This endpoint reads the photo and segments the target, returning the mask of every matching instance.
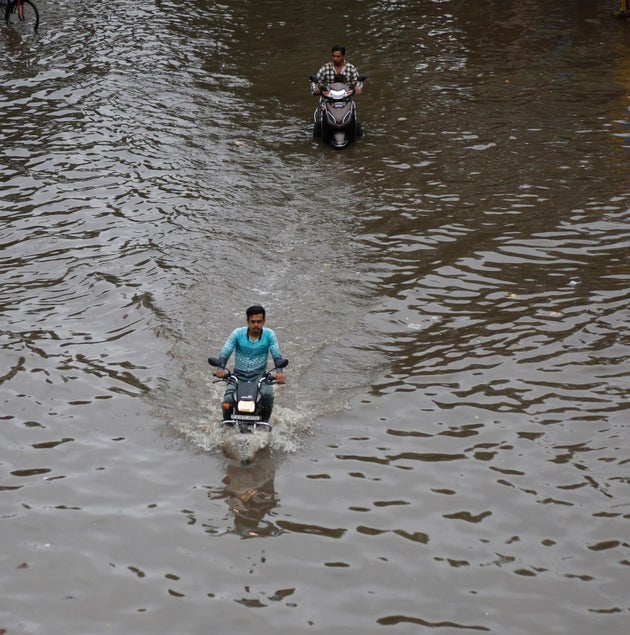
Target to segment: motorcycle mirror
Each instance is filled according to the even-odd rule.
[[[358,75],[357,77],[358,81],[362,82],[366,80],[367,78],[367,76],[365,75]]]
[[[289,361],[290,360],[282,358],[275,366],[277,368],[284,368],[289,365]]]
[[[319,83],[317,76],[313,75],[309,75],[309,80],[315,83]]]
[[[220,366],[220,362],[218,358],[213,357],[209,357],[208,359],[208,363],[212,366],[218,367]]]

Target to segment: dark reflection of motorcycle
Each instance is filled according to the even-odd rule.
[[[234,399],[235,403],[229,418],[221,420],[223,452],[229,457],[243,464],[251,463],[255,458],[258,452],[269,445],[271,440],[271,423],[262,420],[262,395],[260,389],[263,383],[270,384],[276,383],[275,377],[269,372],[264,373],[258,380],[248,381],[238,378],[234,373],[227,370],[224,378],[216,380],[235,385]],[[207,362],[214,367],[222,367],[218,358],[210,357]],[[275,366],[279,369],[285,368],[289,364],[288,360],[284,359]]]
[[[314,113],[313,137],[321,137],[323,142],[329,144],[336,149],[343,149],[362,135],[362,128],[357,116],[356,104],[352,97],[355,91],[354,86],[346,82],[343,76],[337,76],[332,84],[325,86],[320,84],[317,76],[311,74],[308,78],[320,88],[321,93],[317,108]],[[357,79],[361,82],[368,78],[364,75],[359,75]]]
[[[212,499],[221,499],[225,500],[233,517],[234,525],[234,532],[244,537],[263,537],[277,535],[283,531],[266,517],[279,504],[274,482],[276,469],[272,457],[262,455],[256,462],[250,465],[237,465],[231,462],[227,465],[222,487],[210,489],[208,496]]]

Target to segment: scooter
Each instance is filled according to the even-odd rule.
[[[313,137],[321,137],[322,141],[329,144],[336,149],[343,149],[363,134],[362,128],[357,116],[356,104],[352,98],[356,88],[346,82],[344,76],[337,76],[332,84],[325,86],[320,84],[316,75],[309,75],[310,82],[318,84],[321,94],[318,105],[314,113]],[[364,75],[359,75],[358,80],[362,82],[368,78]]]
[[[215,381],[235,385],[234,399],[235,403],[229,416],[221,421],[221,427],[223,434],[223,450],[227,456],[243,464],[252,463],[258,451],[268,446],[271,440],[271,426],[269,422],[262,420],[262,395],[260,389],[263,384],[275,384],[276,380],[271,372],[265,372],[257,381],[248,381],[238,378],[233,372],[226,369],[224,377]],[[219,359],[211,356],[208,361],[211,366],[217,367],[221,366]],[[277,370],[285,368],[290,362],[286,359],[282,359],[276,366]]]

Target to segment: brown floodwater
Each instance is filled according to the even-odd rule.
[[[196,634],[493,633],[497,635],[626,635],[630,622],[629,304],[630,300],[630,23],[610,17],[618,2],[354,0],[345,3],[261,0],[58,3],[36,0],[42,16],[39,37],[18,25],[0,28],[0,272],[0,431],[1,627],[7,635]],[[234,465],[222,455],[216,424],[221,393],[207,363],[253,302],[262,302],[289,362],[287,386],[277,388],[273,445],[251,466]],[[341,153],[320,145],[310,134],[314,101],[307,82],[338,41],[368,80],[357,102],[366,135]]]

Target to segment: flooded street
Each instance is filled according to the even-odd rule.
[[[630,326],[630,22],[610,17],[619,3],[598,0],[569,3],[382,0],[319,4],[275,1],[58,3],[36,0],[42,20],[37,38],[20,25],[0,28],[0,112],[0,309],[0,532],[0,631],[10,635],[274,634],[491,633],[498,635],[627,635],[630,623],[630,427],[628,423]],[[272,447],[249,466],[235,465],[223,456],[217,426],[222,390],[207,363],[253,303],[262,303],[289,365],[287,386],[277,387]],[[367,80],[357,103],[366,136],[339,153],[313,139],[308,75],[317,71],[338,41]]]

